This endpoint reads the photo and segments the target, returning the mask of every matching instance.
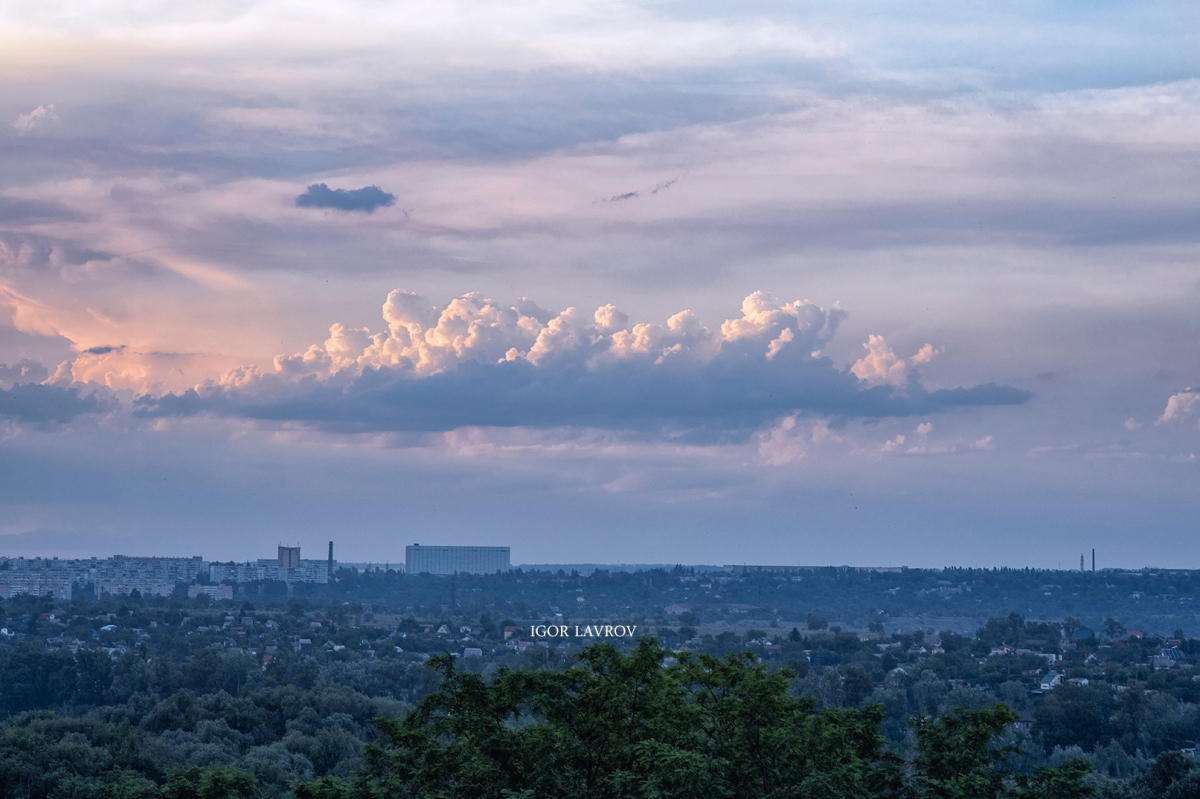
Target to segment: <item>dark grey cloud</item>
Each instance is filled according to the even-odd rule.
[[[379,208],[394,205],[395,195],[384,191],[377,186],[373,185],[354,190],[330,189],[325,183],[311,184],[307,190],[296,198],[295,203],[297,207],[329,208],[346,211],[362,211],[370,213]]]
[[[65,388],[23,382],[5,390],[0,388],[0,418],[37,424],[65,423],[80,416],[104,412],[114,405],[111,398],[95,393],[83,394],[79,388]]]
[[[99,345],[84,350],[83,352],[87,354],[98,355],[102,355],[109,354],[113,352],[119,352],[125,349],[124,345],[117,346],[109,345]]]
[[[49,378],[49,370],[44,364],[27,358],[23,358],[10,365],[0,362],[0,383],[39,383]]]
[[[368,369],[349,382],[339,385],[309,377],[290,383],[272,377],[253,387],[139,397],[134,414],[151,418],[209,414],[271,422],[297,422],[332,432],[442,432],[470,426],[551,428],[570,427],[624,431],[647,436],[711,442],[740,440],[784,415],[796,413],[840,419],[865,419],[935,414],[968,407],[1022,404],[1031,398],[1030,392],[994,383],[929,391],[914,378],[905,386],[866,387],[827,358],[813,358],[798,349],[768,360],[756,341],[753,346],[727,343],[713,360],[626,358],[589,366],[581,358],[536,366],[523,360],[494,363],[467,361],[448,371],[422,378],[394,369]]]
[[[615,195],[607,198],[604,202],[617,202],[645,196],[653,196],[665,191],[674,185],[679,181],[680,177],[675,177],[646,188]]]

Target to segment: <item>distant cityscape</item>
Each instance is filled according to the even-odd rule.
[[[328,583],[338,565],[332,558],[332,541],[325,560],[302,560],[299,547],[279,546],[276,558],[243,563],[206,561],[201,556],[175,557],[114,555],[108,558],[68,559],[37,557],[0,557],[0,597],[9,598],[24,594],[69,599],[78,591],[90,587],[96,596],[138,593],[149,596],[169,596],[182,589],[192,598],[204,594],[214,599],[232,599],[235,584],[262,581],[278,581],[286,583]]]
[[[493,574],[512,571],[511,550],[508,546],[424,545],[416,543],[406,546],[404,562],[339,562],[334,559],[334,544],[330,540],[325,559],[304,559],[299,546],[278,546],[276,557],[243,562],[206,560],[200,555],[181,557],[116,555],[106,558],[65,559],[56,557],[0,557],[0,599],[26,595],[70,599],[81,590],[99,597],[138,594],[147,596],[206,595],[215,600],[233,599],[239,585],[272,582],[284,583],[288,588],[299,583],[327,584],[334,581],[339,570],[362,572],[393,571],[440,576]],[[525,571],[567,572],[587,576],[597,571],[632,572],[674,568],[676,564],[651,564],[545,563],[519,565]],[[729,564],[723,565],[687,565],[693,572],[760,573],[798,573],[826,567],[809,565]],[[855,566],[856,571],[883,574],[904,572],[909,566]],[[1095,573],[1095,554],[1093,550],[1090,568]],[[1080,570],[1088,570],[1082,556]]]
[[[89,588],[96,596],[138,594],[150,596],[166,596],[185,591],[190,599],[203,594],[215,599],[233,599],[236,585],[272,581],[286,583],[331,583],[337,570],[346,568],[361,571],[381,569],[440,575],[465,574],[489,574],[511,570],[510,547],[482,546],[423,546],[416,544],[406,547],[406,563],[339,563],[334,560],[332,540],[325,559],[304,559],[299,546],[278,546],[276,557],[243,562],[204,560],[202,556],[178,557],[114,555],[108,558],[67,559],[39,557],[0,557],[0,597],[10,598],[24,594],[69,599],[78,591]]]

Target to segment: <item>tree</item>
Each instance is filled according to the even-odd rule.
[[[1096,789],[1085,781],[1091,770],[1091,766],[1086,760],[1072,758],[1053,768],[1043,768],[1035,770],[1033,775],[1017,775],[1014,779],[1014,788],[1011,793],[1013,799],[1087,799],[1096,795]]]
[[[75,654],[76,666],[76,701],[82,704],[94,705],[103,702],[105,694],[113,681],[113,669],[112,660],[106,651],[81,649]]]
[[[844,701],[850,706],[858,706],[869,696],[874,689],[874,683],[864,670],[855,666],[850,666],[844,670],[842,677],[844,697]]]
[[[340,779],[326,776],[311,782],[296,785],[293,790],[296,799],[358,799],[353,786]]]
[[[997,744],[997,737],[1018,718],[1016,713],[1002,705],[974,711],[957,710],[945,716],[918,719],[915,723],[917,756],[914,762],[915,781],[923,796],[939,799],[998,799],[1003,796],[1005,773],[1000,766],[1016,751],[1014,746]]]
[[[1035,712],[1036,728],[1048,753],[1056,746],[1079,745],[1087,751],[1111,738],[1112,728],[1109,719],[1115,707],[1111,692],[1106,688],[1091,686],[1062,685],[1045,696]]]
[[[253,775],[236,769],[218,765],[203,768],[195,767],[174,773],[163,787],[161,793],[163,799],[255,799],[257,782]]]
[[[576,666],[558,671],[499,671],[489,680],[459,671],[452,657],[431,660],[442,675],[442,686],[403,719],[378,722],[382,740],[367,749],[364,769],[354,785],[358,796],[502,799],[515,796],[605,799],[612,797],[716,797],[797,795],[841,799],[898,796],[903,784],[902,762],[884,751],[880,708],[818,710],[814,700],[790,694],[790,670],[771,671],[750,652],[727,656],[679,654],[676,664],[663,668],[666,651],[647,638],[628,656],[603,643],[583,651]]]
[[[1166,796],[1173,793],[1172,789],[1186,778],[1193,769],[1193,762],[1179,751],[1169,751],[1161,754],[1155,759],[1149,771],[1145,776],[1145,783],[1154,796]]]

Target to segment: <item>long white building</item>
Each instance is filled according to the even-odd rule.
[[[414,544],[406,547],[406,572],[411,575],[425,573],[437,575],[450,575],[458,573],[473,574],[492,574],[499,571],[507,571],[511,569],[509,547],[469,546],[424,546]]]

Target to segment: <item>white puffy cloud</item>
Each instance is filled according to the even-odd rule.
[[[139,397],[134,415],[154,418],[210,414],[275,422],[294,421],[336,431],[435,432],[478,426],[625,430],[643,437],[707,442],[742,441],[790,416],[836,419],[926,416],[956,407],[1021,404],[1031,396],[1029,392],[994,384],[929,391],[911,374],[903,386],[869,386],[820,353],[846,312],[802,300],[785,302],[758,291],[744,299],[741,314],[712,330],[686,310],[671,316],[665,324],[635,323],[610,304],[589,313],[572,305],[556,315],[527,300],[509,306],[470,292],[439,307],[417,294],[398,290],[390,292],[381,312],[387,327],[378,332],[334,323],[325,341],[292,355],[275,358],[273,371],[237,370],[183,392]],[[795,459],[808,445],[837,438],[826,426],[809,431],[797,442],[793,420],[760,455],[772,461]]]
[[[890,385],[902,387],[909,383],[910,365],[927,363],[943,350],[934,348],[929,344],[925,344],[908,360],[898,357],[882,335],[871,334],[863,345],[868,353],[852,365],[851,372],[862,381],[870,385]]]
[[[587,315],[572,305],[549,321],[538,333],[534,343],[525,354],[526,359],[535,364],[559,354],[565,354],[585,346],[591,338],[591,333],[595,331],[594,321],[590,323]]]
[[[609,352],[618,357],[628,356],[638,353],[650,353],[658,348],[664,337],[665,330],[657,324],[640,323],[633,326],[631,330],[620,329],[612,332],[612,342]]]
[[[930,344],[927,343],[919,349],[917,353],[912,356],[911,362],[921,364],[930,362],[936,357],[944,352],[944,347],[940,348],[935,348]]]
[[[629,319],[628,315],[622,312],[613,304],[607,304],[597,309],[594,315],[595,325],[600,332],[611,332],[627,328]]]
[[[1157,421],[1159,424],[1183,418],[1190,415],[1200,407],[1200,392],[1189,387],[1183,391],[1170,396],[1162,414]]]
[[[795,334],[791,328],[785,328],[780,333],[778,337],[772,340],[768,348],[767,355],[768,359],[774,359],[783,349],[786,345],[794,340]]]
[[[477,293],[468,293],[454,299],[440,310],[418,294],[397,289],[390,292],[381,309],[387,329],[373,334],[369,328],[351,328],[336,322],[330,329],[329,338],[321,345],[314,345],[304,353],[276,360],[277,371],[306,365],[313,374],[359,373],[364,368],[401,368],[422,375],[436,374],[464,361],[496,362],[513,350],[526,353],[534,349],[545,328],[553,327],[538,354],[554,346],[549,340],[566,332],[568,318],[573,320],[577,312],[570,309],[545,326],[539,319],[545,312],[526,299],[511,306],[503,306]]]
[[[832,336],[846,313],[836,306],[828,310],[806,300],[783,303],[768,293],[756,290],[742,301],[742,318],[725,320],[720,329],[723,341],[733,341],[749,337],[760,337],[766,335],[775,340],[786,328],[822,341]]]
[[[538,366],[559,357],[573,357],[585,363],[646,356],[656,360],[685,355],[706,360],[716,356],[723,345],[756,347],[767,359],[773,359],[790,346],[802,347],[799,352],[817,351],[833,334],[846,313],[838,307],[827,309],[804,299],[785,303],[762,291],[753,292],[743,300],[741,316],[723,321],[717,333],[704,326],[690,309],[674,314],[663,325],[648,322],[630,323],[629,316],[610,303],[589,314],[573,305],[554,315],[526,299],[507,306],[473,291],[453,299],[440,309],[417,293],[397,289],[390,292],[381,310],[387,329],[373,334],[369,328],[352,328],[335,322],[324,344],[313,344],[304,352],[275,358],[275,370],[282,375],[352,376],[367,368],[399,368],[422,376],[439,373],[465,362],[493,363],[521,359]]]

